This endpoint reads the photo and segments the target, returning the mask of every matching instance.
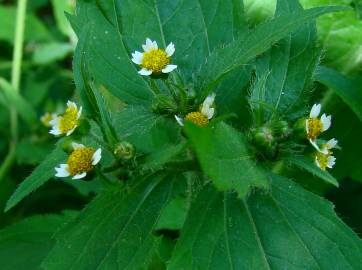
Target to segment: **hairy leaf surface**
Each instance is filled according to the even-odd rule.
[[[270,192],[259,191],[251,195],[248,199],[240,200],[233,194],[226,192],[218,192],[211,186],[205,188],[194,201],[169,265],[169,270],[216,269],[261,269],[271,270],[288,269],[294,270],[307,269],[361,269],[362,247],[362,242],[336,215],[331,204],[317,196],[306,191],[291,181],[278,176],[273,176]]]
[[[240,197],[244,197],[249,191],[250,187],[260,187],[264,188],[268,187],[268,183],[267,178],[261,168],[258,167],[249,152],[246,140],[243,135],[231,127],[223,123],[218,124],[215,128],[208,127],[202,128],[186,123],[186,131],[192,143],[205,175],[209,176],[215,185],[220,190],[236,190]]]
[[[77,219],[62,230],[56,235],[57,243],[43,264],[44,269],[123,269],[142,269],[146,268],[155,248],[159,242],[152,232],[159,218],[160,214],[172,191],[174,182],[159,176],[145,179],[136,186],[130,190],[109,190],[102,193],[83,210]]]

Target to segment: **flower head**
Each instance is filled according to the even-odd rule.
[[[52,127],[51,126],[50,122],[58,116],[54,113],[49,113],[47,112],[43,115],[42,115],[40,119],[44,126],[48,127]]]
[[[69,156],[66,164],[61,164],[55,168],[56,172],[55,177],[65,177],[72,176],[72,179],[80,179],[86,177],[87,173],[93,170],[94,166],[98,164],[101,158],[101,150],[100,148],[96,150],[90,147],[86,147],[83,145],[72,142],[73,152]]]
[[[319,150],[319,148],[316,142],[317,137],[323,132],[329,129],[331,125],[331,116],[326,116],[326,114],[323,114],[320,119],[318,117],[320,113],[321,109],[321,104],[314,104],[312,108],[308,119],[306,119],[306,129],[307,137],[313,146],[318,150]]]
[[[81,115],[82,111],[82,107],[78,108],[76,104],[74,102],[68,101],[67,104],[67,108],[64,114],[60,116],[55,117],[54,119],[49,122],[52,127],[50,131],[51,134],[55,135],[59,135],[66,134],[66,137],[67,136],[71,135],[78,125],[79,119]]]
[[[188,113],[185,117],[185,121],[186,120],[190,121],[199,126],[206,126],[209,122],[209,120],[213,117],[215,112],[214,103],[215,97],[215,93],[212,93],[207,97],[201,105],[198,111]],[[175,114],[175,118],[179,125],[183,126],[183,119]]]
[[[321,147],[317,153],[316,152],[315,161],[316,165],[323,170],[326,170],[326,168],[332,168],[335,164],[336,159],[333,155],[332,149],[336,148],[338,142],[337,140],[333,138],[326,143],[321,145]]]
[[[171,62],[171,57],[175,51],[175,47],[172,42],[167,46],[165,50],[163,49],[159,49],[156,41],[153,41],[148,38],[146,40],[146,44],[142,45],[144,51],[143,53],[136,51],[132,54],[132,62],[136,64],[141,66],[142,68],[138,73],[145,76],[148,76],[152,74],[170,73],[172,71],[177,68],[177,65],[170,64]]]

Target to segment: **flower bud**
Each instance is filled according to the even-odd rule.
[[[126,141],[124,141],[117,144],[114,149],[114,154],[119,158],[124,160],[128,160],[134,157],[135,153],[135,149],[133,145],[130,143]]]
[[[274,132],[276,136],[280,140],[284,140],[288,138],[291,133],[291,129],[289,127],[288,123],[285,121],[276,121],[278,122],[274,123]]]

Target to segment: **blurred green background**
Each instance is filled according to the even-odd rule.
[[[20,95],[13,97],[6,96],[4,89],[0,89],[0,169],[0,229],[25,217],[39,213],[58,213],[65,210],[83,208],[94,194],[92,183],[57,180],[50,181],[20,203],[17,207],[6,213],[2,211],[6,202],[17,186],[52,149],[56,141],[48,132],[49,128],[40,120],[43,114],[61,112],[64,108],[66,101],[74,98],[74,84],[72,76],[72,54],[78,41],[66,18],[65,12],[72,14],[75,10],[75,0],[28,0],[24,37],[23,58],[21,68]],[[333,128],[328,132],[329,137],[337,137],[343,150],[336,152],[337,165],[331,172],[340,182],[340,188],[337,189],[325,184],[308,173],[291,171],[290,175],[306,188],[327,198],[333,202],[340,217],[358,233],[362,233],[362,189],[362,128],[361,121],[334,90],[316,83],[314,94],[316,102],[321,101],[324,105],[324,111],[333,115]],[[351,10],[340,13],[323,16],[318,22],[320,45],[324,52],[321,63],[342,73],[354,82],[354,86],[362,92],[362,39],[361,2],[350,0],[302,0],[303,5],[308,8],[321,5],[340,4],[349,5]],[[12,63],[14,46],[16,14],[16,1],[0,1],[0,78],[10,82],[12,78]],[[245,6],[251,27],[271,17],[275,8],[275,0],[245,0]],[[25,111],[19,114],[18,139],[11,152],[12,133],[10,131],[11,107],[16,106]]]

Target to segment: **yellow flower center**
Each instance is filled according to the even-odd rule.
[[[49,113],[44,114],[41,118],[41,122],[42,122],[44,126],[49,127],[51,126],[50,123],[51,120],[53,120],[53,116]]]
[[[94,166],[92,164],[93,159],[93,155],[95,151],[93,148],[87,147],[84,147],[76,149],[69,156],[67,161],[69,173],[73,176],[79,174],[81,174],[85,172],[88,172],[92,170]]]
[[[59,124],[59,129],[62,133],[66,133],[74,128],[78,123],[78,109],[74,107],[68,107],[63,115],[61,116]]]
[[[321,133],[323,129],[323,125],[321,121],[319,119],[315,118],[310,118],[306,121],[308,121],[308,135],[307,133],[308,139],[315,140]]]
[[[333,153],[334,152],[330,151],[329,150],[327,154],[322,154],[324,153],[318,152],[316,153],[316,157],[320,167],[322,170],[326,170],[326,169],[328,165],[328,160],[331,155],[333,155]]]
[[[156,74],[157,74],[161,73],[162,69],[163,69],[170,63],[170,59],[167,55],[165,51],[161,49],[153,49],[148,52],[143,53],[143,58],[141,66],[146,69],[151,71]]]
[[[191,112],[186,115],[185,120],[186,120],[190,121],[199,126],[206,126],[209,122],[208,118],[205,116],[200,112]]]

